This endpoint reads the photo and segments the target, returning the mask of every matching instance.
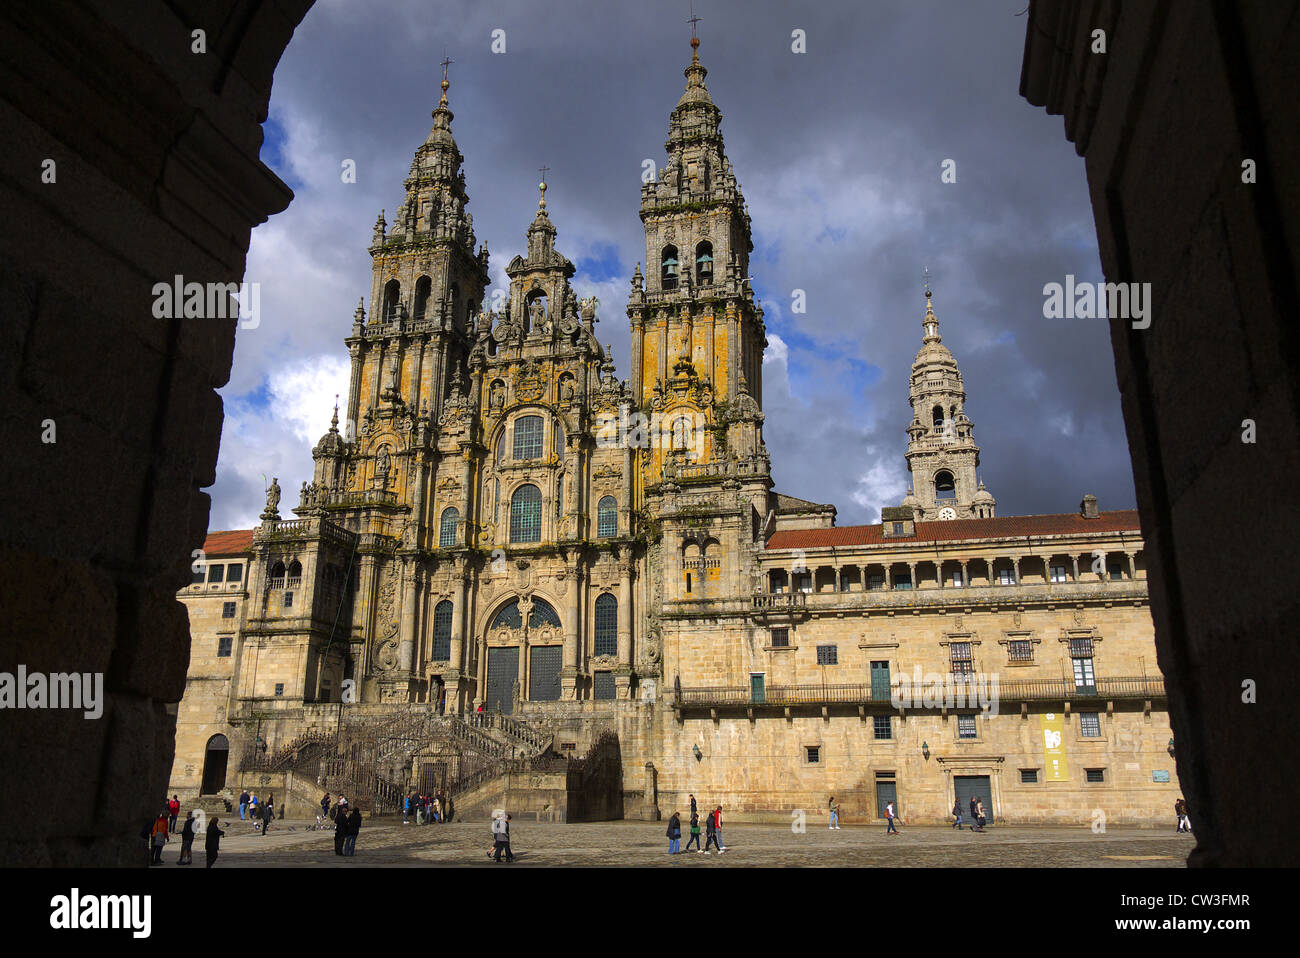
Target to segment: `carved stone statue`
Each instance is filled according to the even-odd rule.
[[[562,401],[569,402],[574,399],[574,381],[571,377],[566,377],[561,380],[560,387],[560,397]]]
[[[278,512],[278,506],[281,496],[281,492],[278,482],[278,477],[273,477],[272,482],[267,492],[266,507],[261,515],[262,520],[277,520],[280,518]]]
[[[389,471],[390,461],[387,445],[380,448],[377,459],[376,473],[386,473]]]
[[[529,305],[530,325],[531,329],[534,333],[545,332],[545,309],[541,297],[536,297]]]

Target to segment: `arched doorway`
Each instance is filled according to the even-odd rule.
[[[205,751],[200,793],[204,795],[215,794],[225,787],[225,782],[229,751],[229,740],[222,734],[216,734],[208,741]]]

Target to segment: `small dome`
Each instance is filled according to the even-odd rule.
[[[978,490],[972,498],[972,503],[979,504],[995,504],[996,502],[993,496],[987,490],[982,480],[978,486]]]
[[[909,488],[907,494],[901,502],[901,507],[912,509],[920,508],[920,502],[914,494],[913,489]]]

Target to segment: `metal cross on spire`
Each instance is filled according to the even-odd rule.
[[[441,62],[443,73],[443,82],[447,81],[448,71],[448,66],[455,62],[446,56],[446,52],[444,50],[444,58]]]
[[[702,20],[694,12],[692,0],[690,7],[692,15],[688,20],[692,27],[692,32],[691,45],[693,50],[697,50],[699,43],[697,32],[697,24]]]
[[[541,181],[539,184],[540,193],[539,206],[539,210],[544,210],[546,206],[545,194],[547,187],[545,175],[549,170],[549,166],[544,165],[538,169],[541,174]]]

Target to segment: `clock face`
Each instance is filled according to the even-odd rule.
[[[956,518],[956,514],[954,509],[950,507],[945,507],[939,511],[938,516],[939,520],[951,520]]]

